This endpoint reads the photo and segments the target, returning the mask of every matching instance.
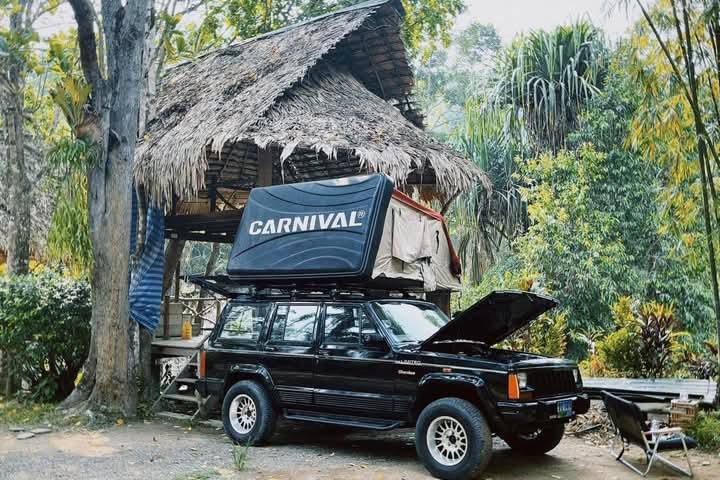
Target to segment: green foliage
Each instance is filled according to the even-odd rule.
[[[92,89],[79,77],[71,75],[65,75],[61,82],[58,82],[54,88],[50,91],[50,95],[54,102],[62,111],[69,126],[74,129],[81,125],[84,120],[84,110],[86,106]]]
[[[676,335],[675,328],[677,323],[673,307],[655,302],[650,302],[642,306],[638,319],[640,347],[639,351],[642,364],[643,375],[652,378],[661,378],[669,373],[671,366],[672,354],[676,344]]]
[[[75,379],[85,360],[90,339],[90,324],[91,306],[90,289],[87,283],[60,276],[50,271],[35,275],[19,276],[8,278],[0,278],[0,349],[8,354],[10,372],[17,378],[21,378],[29,383],[32,400],[37,401],[61,400],[73,390]]]
[[[494,95],[497,103],[510,105],[522,114],[539,147],[555,150],[564,147],[565,135],[574,128],[581,111],[591,98],[598,93],[604,82],[607,67],[606,48],[601,32],[588,22],[581,21],[571,25],[557,27],[553,32],[537,31],[516,38],[510,46],[502,51],[498,64],[496,89]]]
[[[417,86],[415,92],[427,117],[426,123],[432,132],[446,134],[452,131],[463,123],[465,104],[471,100],[478,104],[479,99],[484,97],[489,88],[490,79],[494,62],[501,45],[500,37],[492,25],[474,23],[452,36],[452,49],[437,49],[426,62],[416,62],[416,76]]]
[[[93,264],[92,249],[89,226],[87,190],[87,181],[83,174],[78,171],[69,173],[60,186],[56,205],[54,210],[50,229],[48,235],[48,255],[49,259],[60,262],[68,268],[74,275],[86,277],[91,273]],[[82,141],[77,139],[76,143]]]
[[[69,171],[73,170],[80,171],[85,171],[91,168],[97,163],[99,156],[99,149],[97,145],[81,139],[73,139],[69,137],[65,137],[55,144],[48,154],[47,159],[51,166],[64,171]]]
[[[14,401],[9,401],[5,402],[0,396],[0,425],[36,425],[53,416],[56,405],[49,403],[41,403]]]
[[[681,352],[681,361],[687,368],[689,374],[698,378],[705,379],[716,379],[720,374],[720,362],[718,356],[718,350],[717,345],[711,342],[705,342],[702,347],[694,351],[688,348]]]
[[[681,349],[680,339],[685,334],[677,331],[677,321],[673,307],[653,301],[638,306],[630,297],[622,297],[612,307],[613,321],[617,329],[595,345],[597,350],[585,367],[605,375],[618,376],[659,378],[678,374],[682,367],[678,364],[676,355]]]
[[[185,27],[181,25],[182,16],[167,11],[159,17],[166,25],[164,40],[170,62],[195,59],[203,53],[230,43],[263,34],[326,13],[360,3],[365,0],[211,0],[205,3],[205,10],[201,22]],[[448,45],[455,16],[461,12],[463,7],[463,0],[401,0],[406,13],[403,29],[404,37],[413,56],[422,56],[426,61],[437,47]]]
[[[698,415],[693,423],[687,428],[687,433],[695,439],[701,448],[706,449],[720,449],[720,411],[708,411],[710,412],[701,411]]]
[[[88,192],[86,175],[99,161],[101,153],[100,147],[94,143],[76,136],[76,132],[82,129],[85,123],[85,111],[91,91],[90,87],[84,81],[79,68],[77,47],[73,36],[55,36],[49,42],[48,63],[57,78],[49,94],[54,104],[62,113],[71,132],[54,141],[52,147],[47,155],[47,160],[58,178],[51,184],[57,193],[56,202],[48,235],[48,259],[61,263],[77,276],[89,276],[93,263],[88,214]]]
[[[530,226],[527,232],[515,242],[514,249],[525,270],[537,272],[539,281],[546,289],[559,298],[568,316],[569,327],[574,332],[600,326],[608,326],[609,306],[620,293],[629,291],[638,281],[636,272],[629,268],[630,260],[623,243],[617,220],[611,213],[598,208],[593,197],[594,190],[606,181],[607,173],[606,156],[598,152],[589,144],[574,152],[562,151],[555,155],[545,154],[523,166],[521,171],[526,185],[522,191],[527,202]]]
[[[176,476],[174,480],[209,480],[219,478],[223,477],[222,476],[221,472],[216,469],[204,469],[193,472]]]
[[[637,334],[626,327],[623,327],[610,334],[602,341],[598,343],[597,348],[600,361],[609,369],[619,376],[640,377],[642,370],[642,361],[638,347]]]
[[[460,195],[453,204],[448,216],[449,223],[470,281],[478,282],[490,264],[494,264],[497,254],[508,248],[517,235],[524,231],[526,224],[526,206],[521,196],[516,177],[518,155],[524,154],[524,141],[517,139],[522,128],[510,110],[488,110],[478,101],[471,101],[466,105],[464,125],[453,134],[452,140],[456,147],[489,175],[493,189],[489,192],[480,184],[475,189]]]
[[[233,446],[232,454],[233,458],[233,463],[237,471],[241,472],[245,470],[248,461],[249,451],[250,444],[249,443],[244,446],[236,445]]]
[[[498,347],[517,351],[524,351],[552,357],[563,357],[567,351],[568,329],[566,313],[554,311],[543,315],[536,319],[528,326],[521,329],[502,342]],[[496,289],[510,289],[528,291],[536,291],[533,277],[518,270],[519,265],[514,257],[507,257],[503,262],[499,262],[486,273],[482,283],[464,286],[462,294],[456,297],[454,306],[458,311],[466,309]]]
[[[500,347],[516,351],[520,351],[534,353],[551,357],[562,357],[566,354],[568,333],[567,328],[567,320],[564,312],[555,312],[542,315],[528,326],[515,333],[500,345]]]

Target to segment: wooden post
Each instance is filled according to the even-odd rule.
[[[272,186],[273,153],[271,149],[261,149],[258,147],[257,157],[258,155],[257,164],[257,174],[256,187]]]
[[[208,189],[208,192],[210,204],[209,208],[211,213],[217,212],[217,194],[216,179],[214,176],[210,178]]]
[[[169,330],[170,330],[169,323],[169,307],[170,299],[169,295],[165,295],[164,300],[163,324],[163,339],[170,339]]]
[[[451,291],[443,290],[439,291],[431,292],[427,293],[427,300],[432,303],[436,304],[449,318],[451,315]]]
[[[181,258],[178,258],[177,264],[175,270],[175,274],[174,295],[174,299],[175,303],[179,302],[180,290],[180,276]]]

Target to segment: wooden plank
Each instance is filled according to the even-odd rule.
[[[585,378],[583,382],[584,390],[590,394],[596,396],[600,394],[603,390],[622,395],[663,399],[668,400],[679,397],[683,394],[687,394],[690,399],[700,399],[702,403],[710,405],[714,404],[717,394],[717,384],[708,380],[680,379],[638,379],[616,378]]]
[[[160,339],[154,339],[152,343],[153,347],[158,347],[163,348],[170,347],[191,350],[198,350],[209,336],[209,332],[202,335],[194,337],[189,340],[184,340],[180,338]]]

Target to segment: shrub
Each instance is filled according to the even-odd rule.
[[[75,379],[87,355],[90,337],[91,298],[89,285],[84,282],[63,277],[55,273],[46,271],[38,274],[0,278],[0,350],[6,352],[10,373],[16,378],[24,380],[29,384],[32,399],[36,401],[48,401],[62,399],[72,391]]]
[[[710,449],[716,449],[720,448],[720,412],[716,411],[714,412],[700,412],[696,419],[688,429],[688,434],[698,441],[701,448]]]
[[[677,355],[681,347],[677,339],[685,333],[675,332],[677,324],[672,306],[650,301],[637,308],[629,297],[621,297],[612,307],[613,321],[618,328],[597,344],[597,352],[585,367],[596,371],[597,375],[658,378],[674,372]]]
[[[677,344],[675,340],[678,335],[674,331],[676,323],[673,307],[655,302],[651,302],[642,306],[638,317],[641,370],[644,375],[653,378],[661,377],[668,373],[672,366],[672,354]]]
[[[553,357],[561,357],[565,355],[567,348],[567,322],[565,314],[561,312],[554,314],[544,314],[534,321],[528,326],[515,333],[501,344],[500,347],[518,351],[523,351]]]
[[[695,377],[703,379],[716,379],[720,374],[720,364],[718,361],[718,348],[713,342],[704,342],[702,351],[694,351],[689,347],[684,349],[679,356],[679,361],[686,366],[688,372]]]
[[[642,361],[640,357],[639,344],[636,332],[633,331],[628,328],[623,327],[607,336],[603,341],[599,342],[597,348],[599,358],[595,360],[600,362],[618,375],[631,377],[640,376],[642,372]]]

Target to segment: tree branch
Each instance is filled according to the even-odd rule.
[[[95,96],[95,102],[99,101],[99,92],[104,91],[104,82],[99,65],[97,53],[97,45],[94,28],[95,20],[95,12],[92,5],[89,0],[68,0],[73,10],[78,29],[78,42],[80,51],[81,63],[86,82],[90,85]]]

